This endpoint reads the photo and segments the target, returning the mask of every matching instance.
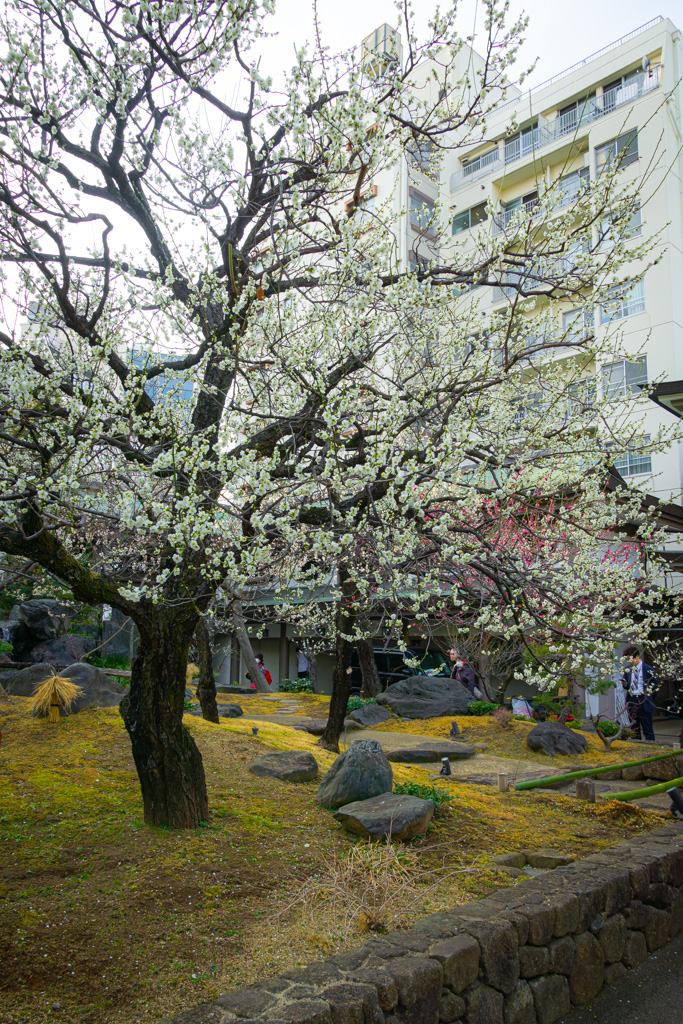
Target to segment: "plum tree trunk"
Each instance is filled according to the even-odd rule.
[[[362,678],[362,692],[364,697],[370,698],[378,696],[381,691],[381,683],[374,654],[374,646],[371,640],[366,639],[356,640],[356,647],[358,654]]]
[[[219,724],[219,717],[216,699],[216,691],[210,635],[204,618],[199,618],[195,632],[195,639],[199,668],[199,678],[197,688],[197,695],[202,711],[203,719]]]
[[[340,570],[340,580],[342,592],[335,617],[335,659],[332,694],[327,725],[319,741],[319,745],[334,752],[339,752],[339,738],[342,731],[351,689],[351,677],[350,668],[352,644],[346,637],[352,634],[356,616],[351,610],[355,587]]]
[[[195,827],[208,818],[208,799],[201,755],[193,739],[182,723],[186,673],[189,645],[197,620],[156,608],[138,622],[140,641],[133,663],[130,687],[120,706],[121,713],[131,740],[132,751],[142,791],[145,821],[149,824],[181,828]]]

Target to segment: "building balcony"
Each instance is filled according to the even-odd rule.
[[[588,100],[583,106],[560,115],[552,120],[520,133],[511,139],[503,140],[490,150],[466,164],[451,175],[450,185],[451,191],[456,191],[474,181],[487,176],[522,160],[559,141],[564,141],[588,129],[593,122],[636,100],[658,88],[660,83],[660,67],[655,67],[649,71],[638,74],[625,83],[605,91],[601,98]]]

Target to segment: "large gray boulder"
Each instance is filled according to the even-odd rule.
[[[442,677],[414,676],[391,685],[377,700],[378,704],[388,706],[394,714],[408,718],[422,719],[467,714],[467,707],[474,699],[471,693],[457,681]]]
[[[75,663],[58,672],[62,676],[71,679],[73,683],[81,687],[84,692],[72,705],[69,713],[73,714],[88,708],[99,708],[115,706],[120,703],[125,691],[119,682],[105,674],[93,666],[83,663]],[[13,696],[32,696],[37,686],[52,674],[50,666],[45,664],[39,664],[25,669],[6,673],[0,677],[8,693]]]
[[[52,666],[56,670],[61,670],[81,660],[96,648],[96,643],[92,638],[75,634],[67,634],[56,638],[42,641],[32,648],[26,659],[32,663],[44,663]]]
[[[372,798],[347,804],[339,808],[333,816],[348,830],[367,838],[377,839],[388,838],[401,840],[408,839],[426,832],[433,817],[434,805],[431,800],[423,800],[413,796],[386,793]]]
[[[559,754],[566,755],[572,755],[584,753],[587,747],[586,737],[558,722],[544,722],[535,726],[527,735],[526,742],[530,749],[548,754],[552,756]]]
[[[391,750],[386,755],[391,762],[407,763],[414,764],[440,761],[443,757],[447,757],[451,760],[467,759],[475,756],[477,752],[475,748],[464,743],[457,744],[444,740],[435,740],[431,742],[421,743],[415,746]]]
[[[37,641],[53,639],[67,631],[75,612],[68,604],[52,599],[32,599],[21,604],[19,610],[21,620]]]
[[[295,783],[311,781],[317,777],[318,771],[318,765],[311,752],[301,751],[279,751],[262,755],[255,759],[249,767],[249,771],[259,777],[271,777],[286,781]]]
[[[355,742],[337,758],[320,783],[315,800],[323,807],[338,807],[357,801],[363,801],[376,796],[391,792],[393,784],[393,773],[391,767],[378,742],[372,738]]]
[[[380,724],[390,719],[391,715],[389,710],[385,707],[380,706],[376,704],[368,704],[351,712],[348,717],[353,721],[365,727]]]

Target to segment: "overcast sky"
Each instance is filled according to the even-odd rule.
[[[521,60],[522,66],[528,66],[537,58],[537,66],[527,84],[533,86],[623,36],[659,14],[671,20],[683,30],[683,0],[658,0],[650,5],[638,0],[573,0],[560,3],[556,0],[511,0],[511,14],[526,11],[530,19]],[[389,0],[318,0],[324,41],[334,50],[351,47],[385,21],[396,26],[395,5]],[[276,20],[278,35],[266,48],[277,49],[277,60],[282,68],[289,65],[294,43],[300,44],[312,36],[311,0],[278,0]],[[461,0],[461,35],[470,35],[476,17],[482,22],[482,9],[477,0]],[[419,19],[426,20],[436,7],[436,0],[414,0]]]

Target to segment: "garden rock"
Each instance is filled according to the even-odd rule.
[[[471,693],[458,682],[440,677],[414,676],[389,686],[387,690],[377,698],[378,704],[388,707],[395,714],[404,718],[421,719],[467,714],[468,704],[474,701]]]
[[[249,767],[249,771],[260,777],[271,777],[294,783],[307,782],[316,778],[318,773],[318,764],[311,753],[304,751],[281,751],[264,754],[255,759]]]
[[[370,726],[382,723],[388,720],[391,716],[390,712],[387,708],[374,704],[375,705],[368,704],[351,712],[348,717],[355,722],[363,726]]]
[[[535,726],[527,735],[526,742],[530,749],[554,756],[558,754],[569,755],[584,753],[587,747],[587,742],[584,736],[558,722],[544,722]]]
[[[339,807],[357,801],[362,801],[387,793],[391,793],[393,782],[393,771],[378,741],[366,738],[353,744],[337,758],[320,783],[316,797],[318,804],[325,807]]]
[[[74,614],[73,609],[65,603],[51,599],[33,599],[21,604],[19,608],[19,613],[21,620],[37,641],[51,640],[66,632]]]
[[[221,706],[219,717],[228,718],[235,718],[243,716],[243,709],[237,704],[229,703]]]
[[[396,840],[405,840],[426,832],[434,814],[434,804],[430,801],[411,796],[387,793],[364,800],[353,802],[339,808],[333,816],[348,830],[366,838],[379,839],[391,837]]]
[[[97,645],[92,638],[74,634],[67,634],[54,639],[42,641],[32,648],[26,659],[32,663],[41,663],[51,665],[57,672],[81,660],[88,654],[95,650]]]
[[[90,708],[101,708],[115,706],[120,703],[125,691],[121,684],[95,667],[84,663],[75,663],[60,671],[60,675],[67,678],[84,690],[83,694],[74,701],[68,713],[72,714]],[[15,696],[32,696],[37,686],[52,675],[51,667],[45,663],[7,674],[13,677],[11,681],[4,680],[8,693]]]

